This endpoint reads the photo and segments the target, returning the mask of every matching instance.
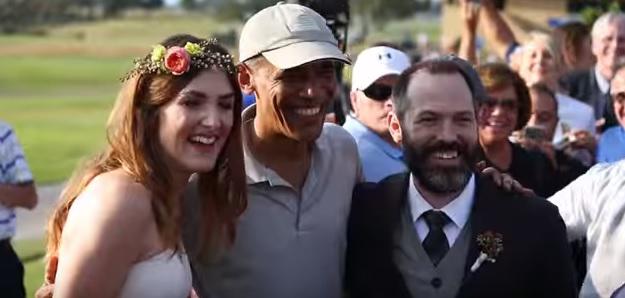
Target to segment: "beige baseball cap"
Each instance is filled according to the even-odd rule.
[[[240,34],[239,49],[239,60],[243,62],[255,56],[262,54],[270,63],[281,69],[289,69],[313,61],[321,59],[334,59],[349,64],[350,60],[338,47],[338,43],[331,31],[326,24],[326,20],[320,15],[308,7],[296,4],[287,4],[281,2],[273,6],[265,8],[254,15],[246,22]]]

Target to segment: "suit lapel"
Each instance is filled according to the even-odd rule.
[[[386,199],[390,199],[396,204],[403,205],[407,199],[407,192],[410,175],[409,173],[403,173],[403,174],[395,176],[394,179],[389,179],[385,185],[384,190]]]
[[[588,90],[588,97],[589,95],[588,103],[593,107],[593,111],[601,107],[599,107],[600,102],[599,98],[605,96],[602,92],[597,81],[595,70],[593,67],[589,72],[589,80],[590,80],[589,84],[590,90]]]
[[[384,205],[386,210],[372,210],[372,212],[384,212],[386,218],[380,223],[386,226],[382,228],[386,231],[384,236],[384,242],[387,243],[386,250],[382,255],[377,257],[388,258],[390,272],[386,272],[385,278],[389,279],[389,293],[393,293],[391,297],[396,297],[400,298],[404,297],[408,298],[410,295],[404,280],[393,260],[393,251],[395,244],[395,233],[402,221],[402,211],[407,205],[407,192],[410,175],[409,173],[405,173],[396,175],[384,181],[381,186],[381,197],[373,199],[389,202]]]
[[[407,205],[407,192],[410,174],[408,173],[404,173],[402,174],[393,176],[393,177],[385,181],[382,187],[382,198],[373,198],[379,200],[388,202],[388,206],[387,213],[390,231],[392,233],[401,221],[402,209]],[[373,212],[379,212],[378,210]]]
[[[471,228],[471,235],[468,254],[465,264],[465,273],[461,289],[468,285],[479,271],[485,269],[480,267],[477,271],[473,272],[470,269],[477,259],[480,253],[480,248],[478,247],[477,240],[478,235],[486,231],[491,230],[497,227],[496,210],[496,196],[499,191],[490,178],[480,179],[479,174],[476,174],[476,182],[475,199],[470,218]],[[483,262],[482,267],[487,266]]]

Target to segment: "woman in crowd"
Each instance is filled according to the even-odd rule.
[[[49,269],[46,282],[54,285],[54,295],[60,297],[188,297],[192,291],[190,266],[181,239],[183,221],[182,212],[183,195],[193,174],[198,183],[190,184],[201,194],[203,224],[198,236],[204,244],[214,244],[216,238],[227,244],[234,239],[233,222],[246,206],[245,179],[240,133],[241,93],[235,79],[236,71],[231,57],[224,48],[214,42],[187,35],[175,35],[155,47],[151,54],[137,61],[134,69],[129,72],[107,123],[108,145],[105,151],[90,162],[70,180],[50,221],[48,232],[48,249]]]
[[[511,69],[507,65],[499,63],[490,63],[478,66],[478,72],[487,91],[488,97],[482,100],[478,112],[478,122],[480,142],[487,163],[502,172],[508,173],[523,185],[535,191],[538,195],[545,196],[550,190],[547,180],[553,172],[553,168],[545,155],[536,151],[528,151],[516,144],[510,143],[509,138],[513,131],[523,128],[530,117],[531,109],[531,103],[529,93],[524,81]]]
[[[567,153],[582,161],[586,166],[590,166],[594,161],[594,152],[596,145],[594,137],[595,129],[595,119],[593,109],[590,105],[561,93],[558,81],[562,69],[560,54],[556,50],[555,43],[549,35],[543,33],[531,32],[529,41],[524,44],[523,48],[519,74],[528,86],[542,84],[549,88],[556,96],[558,107],[557,113],[559,121],[552,139],[554,143],[569,142],[571,146],[567,149]]]

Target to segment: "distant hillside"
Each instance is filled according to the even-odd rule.
[[[168,36],[177,33],[188,33],[203,37],[209,37],[216,33],[224,33],[240,27],[239,23],[224,24],[216,22],[209,17],[200,13],[184,14],[173,11],[153,14],[143,14],[117,19],[66,25],[56,28],[46,28],[39,30],[40,35],[22,35],[0,36],[0,56],[31,55],[59,56],[72,55],[107,57],[123,57],[140,55],[146,52],[146,46],[157,43]]]

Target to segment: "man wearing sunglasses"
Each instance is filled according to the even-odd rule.
[[[358,147],[359,154],[363,167],[364,179],[369,182],[377,182],[390,175],[406,171],[406,168],[402,159],[402,151],[391,138],[388,128],[387,115],[392,109],[391,96],[392,88],[401,72],[410,66],[410,59],[406,54],[396,49],[385,46],[376,46],[364,50],[359,54],[352,70],[352,82],[350,98],[352,110],[351,115],[347,116],[344,127],[355,139]]]
[[[597,162],[614,162],[625,158],[625,67],[622,66],[617,70],[611,83],[611,87],[610,91],[612,99],[614,111],[617,120],[620,125],[607,129],[602,135],[598,143],[597,158]]]

